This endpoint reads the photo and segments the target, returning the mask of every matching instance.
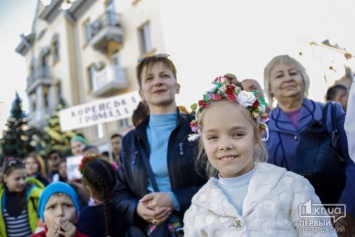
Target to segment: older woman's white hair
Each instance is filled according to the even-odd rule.
[[[268,99],[268,103],[271,108],[273,107],[273,103],[275,99],[273,94],[272,93],[271,94],[269,89],[270,85],[270,79],[272,70],[278,65],[282,64],[295,67],[300,73],[303,79],[304,85],[304,97],[307,97],[309,92],[310,80],[305,68],[304,68],[302,64],[295,59],[291,57],[288,55],[280,55],[275,57],[268,63],[264,69],[264,92],[266,96]]]

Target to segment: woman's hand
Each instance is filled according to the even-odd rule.
[[[168,207],[172,209],[173,209],[173,206],[170,194],[165,192],[153,192],[155,193],[151,193],[144,196],[140,201],[147,203],[147,207],[153,210],[163,207]]]
[[[337,233],[339,237],[346,237],[351,236],[351,237],[355,236],[355,218],[354,218],[348,213],[343,213],[339,214],[336,214],[334,218],[339,220],[333,224],[336,229]]]
[[[164,203],[164,205],[168,205],[169,201],[167,199],[165,195],[159,195],[161,194],[165,194],[169,196],[168,199],[171,201],[170,195],[167,193],[152,193],[144,196],[139,202],[137,207],[137,211],[138,215],[144,219],[144,220],[153,224],[158,225],[162,223],[170,216],[172,209],[171,207],[163,206]],[[157,205],[158,202],[161,205]]]

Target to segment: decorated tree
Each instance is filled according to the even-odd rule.
[[[11,156],[17,157],[24,158],[25,154],[30,153],[36,149],[31,145],[32,141],[32,137],[28,136],[28,132],[27,117],[22,108],[22,101],[17,92],[16,93],[16,97],[12,104],[12,108],[11,109],[9,118],[7,119],[6,128],[2,133],[1,146],[4,157]]]
[[[48,114],[46,117],[47,121],[47,125],[44,128],[44,134],[43,139],[46,145],[45,151],[46,155],[50,150],[55,149],[59,150],[65,153],[69,148],[70,150],[70,139],[76,135],[76,133],[72,131],[62,132],[60,128],[59,111],[65,108],[66,104],[64,100],[60,97],[59,102],[57,107],[55,110],[54,114],[50,116]]]

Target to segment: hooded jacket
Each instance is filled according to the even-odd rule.
[[[333,228],[329,217],[326,212],[321,216],[311,214],[307,216],[304,211],[307,206],[318,207],[322,205],[311,184],[306,179],[299,175],[282,168],[270,164],[262,163],[258,163],[255,172],[249,181],[248,191],[243,203],[243,212],[241,215],[236,208],[229,202],[228,198],[217,185],[218,179],[212,178],[200,190],[193,198],[191,207],[186,211],[184,219],[184,237],[196,237],[200,236],[209,237],[216,237],[261,236],[265,237],[284,236],[290,237],[303,236],[337,236]],[[318,223],[323,224],[325,231],[321,232],[317,231]],[[315,225],[309,226],[310,221],[314,221]]]
[[[26,181],[30,186],[26,192],[26,199],[28,215],[30,226],[32,233],[34,233],[37,226],[38,218],[39,220],[38,209],[38,202],[41,194],[44,188],[44,186],[41,182],[34,178],[27,178]],[[5,187],[2,183],[0,186],[0,201],[1,205],[0,212],[0,237],[7,237],[7,233],[6,228],[4,217],[4,211],[6,200]]]

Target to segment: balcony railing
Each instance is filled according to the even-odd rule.
[[[108,11],[92,22],[91,27],[91,36],[90,43],[94,49],[98,50],[106,54],[108,45],[111,42],[116,42],[122,45],[123,33],[121,25],[120,15],[112,11]]]
[[[37,66],[30,74],[27,78],[27,90],[31,90],[36,87],[37,87],[37,85],[41,83],[46,84],[50,84],[52,80],[51,81],[50,74],[50,68],[46,66]]]
[[[119,67],[114,65],[110,65],[108,66],[102,70],[94,73],[93,78],[93,90],[92,94],[97,97],[102,96],[108,96],[113,94],[119,90],[126,89],[129,85],[129,84],[126,78],[125,73],[122,67]]]

